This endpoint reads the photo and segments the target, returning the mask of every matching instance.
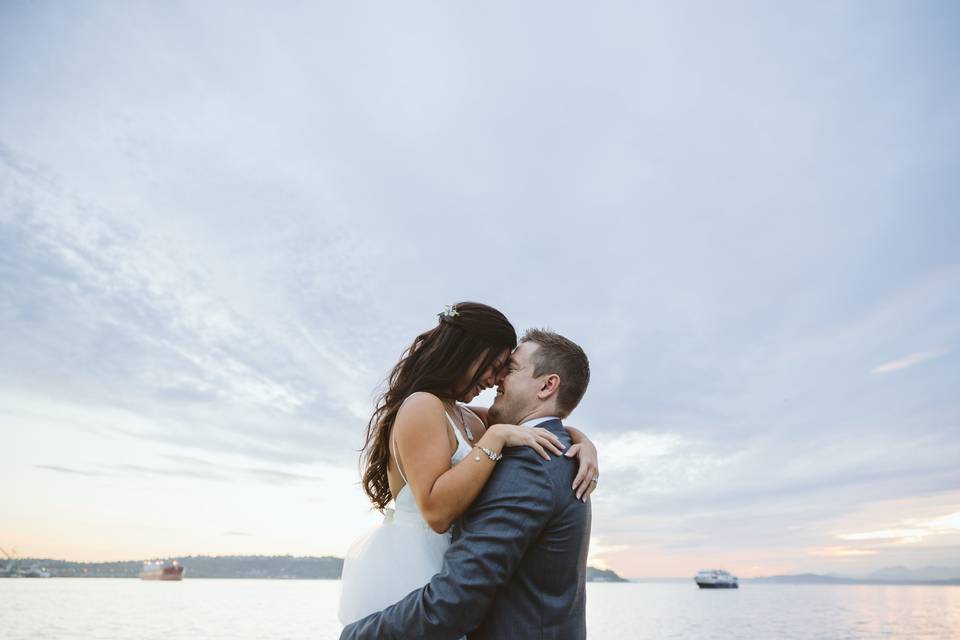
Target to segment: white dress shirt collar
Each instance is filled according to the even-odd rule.
[[[553,416],[547,416],[545,417],[541,417],[529,420],[521,424],[521,426],[530,427],[534,427],[538,425],[547,421],[553,420],[557,420],[560,418]]]

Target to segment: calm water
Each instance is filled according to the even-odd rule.
[[[143,582],[131,579],[53,579],[0,579],[0,639],[13,640],[42,638],[115,640],[124,639],[318,639],[338,637],[340,628],[335,615],[339,581],[225,580],[186,580],[180,583]],[[588,616],[590,639],[621,639],[714,638],[785,639],[960,638],[960,587],[744,585],[739,591],[700,591],[692,584],[655,583],[651,584],[588,584]]]

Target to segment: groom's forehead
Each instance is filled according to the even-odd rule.
[[[531,354],[537,347],[537,345],[531,342],[523,342],[517,346],[511,354],[509,362],[518,365],[522,366],[529,363]]]

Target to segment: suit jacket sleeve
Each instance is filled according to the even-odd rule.
[[[550,479],[542,465],[546,463],[527,447],[510,449],[481,493],[461,520],[461,535],[446,552],[442,569],[426,586],[409,594],[396,604],[345,627],[340,640],[422,638],[432,640],[447,640],[459,638],[480,625],[499,587],[511,578],[528,548],[542,531],[553,511],[553,493]]]

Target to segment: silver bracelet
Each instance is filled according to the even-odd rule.
[[[502,454],[496,453],[490,449],[483,447],[478,446],[477,449],[485,454],[491,460],[495,463],[502,459]],[[475,457],[476,462],[481,460],[479,452],[478,452]]]

